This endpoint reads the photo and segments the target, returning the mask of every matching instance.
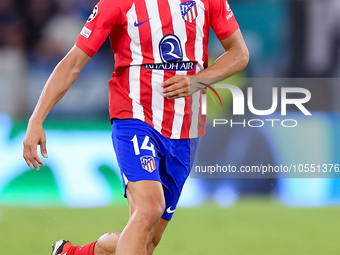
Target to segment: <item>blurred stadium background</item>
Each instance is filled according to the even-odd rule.
[[[22,144],[28,119],[33,110],[43,86],[54,67],[73,45],[78,34],[97,1],[90,0],[0,0],[0,235],[0,254],[45,254],[50,252],[50,244],[61,238],[68,238],[77,244],[93,241],[105,232],[122,229],[127,220],[127,210],[117,165],[111,143],[107,106],[108,81],[113,70],[114,60],[108,41],[96,54],[67,94],[52,111],[46,121],[47,146],[50,158],[45,160],[46,166],[39,171],[29,170],[22,158]],[[248,67],[240,76],[250,78],[324,78],[329,84],[313,87],[312,95],[318,95],[317,105],[311,105],[315,115],[311,121],[303,122],[301,131],[283,135],[281,131],[261,132],[249,128],[232,131],[223,139],[212,132],[206,136],[217,145],[222,156],[234,160],[238,164],[252,164],[258,162],[269,164],[304,161],[304,163],[339,163],[340,121],[339,113],[340,39],[340,0],[229,0],[230,4],[240,25],[250,52],[251,59]],[[338,254],[340,187],[338,179],[199,179],[189,178],[180,203],[180,208],[155,254]],[[210,56],[212,60],[219,56],[222,50],[216,37],[212,36],[210,44]]]

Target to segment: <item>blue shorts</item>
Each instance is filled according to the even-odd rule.
[[[191,162],[193,162],[199,139],[170,139],[165,137],[148,124],[136,119],[125,119],[127,120],[114,119],[112,122],[112,139],[118,163],[120,167],[124,188],[129,181],[134,182],[144,180],[151,180],[158,181],[163,184],[166,208],[162,218],[170,220],[175,210],[184,184],[189,175],[191,167]]]

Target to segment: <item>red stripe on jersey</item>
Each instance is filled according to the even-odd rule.
[[[191,97],[186,97],[185,99],[185,103],[184,114],[182,127],[180,137],[180,139],[184,139],[190,136],[189,135],[189,134],[191,122]]]
[[[172,131],[172,127],[174,119],[175,112],[174,111],[174,99],[169,99],[165,97],[164,98],[164,106],[163,115],[162,128],[161,132],[164,136],[169,137],[171,137]],[[164,71],[164,81],[175,75],[175,71]]]
[[[168,34],[174,34],[174,31],[172,21],[172,17],[169,4],[168,1],[161,0],[157,0],[159,12],[160,14],[160,19],[163,26],[162,27],[163,36],[167,35]]]
[[[153,126],[152,121],[153,117],[152,104],[152,92],[153,94],[151,82],[152,77],[151,76],[152,72],[151,72],[142,66],[140,72],[140,104],[143,106],[143,110],[146,122]]]
[[[172,17],[169,4],[168,1],[161,0],[157,0],[159,12],[161,15],[160,14],[160,18],[162,25],[162,30],[163,36],[167,35],[168,34],[174,34],[173,24],[172,21]],[[174,99],[169,100],[171,99],[164,98],[164,108],[163,115],[162,128],[161,132],[164,136],[169,137],[171,136],[171,132],[175,113],[174,104]],[[175,75],[175,71],[164,71],[164,81]]]
[[[153,53],[153,49],[152,40],[149,39],[152,38],[150,23],[148,22],[150,18],[148,15],[147,9],[145,1],[137,1],[136,4],[136,10],[138,21],[135,21],[140,24],[143,24],[138,26],[140,42],[141,42],[141,46],[142,55],[146,55],[142,54],[147,52],[151,55]],[[142,64],[147,64],[154,63],[154,57],[152,56],[147,57],[149,58],[143,58]],[[149,43],[142,43],[143,42],[151,42]]]
[[[115,77],[119,75],[122,79],[129,80],[129,68],[122,68],[117,70],[113,73],[112,78],[109,82],[109,106],[110,118],[118,118],[122,119],[133,118],[132,105],[132,99],[128,96],[130,91],[129,87],[129,83],[119,83],[120,79],[115,79]],[[116,100],[116,98],[120,98],[120,100]]]

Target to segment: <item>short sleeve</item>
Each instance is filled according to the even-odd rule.
[[[232,35],[239,27],[237,22],[228,2],[228,0],[210,0],[210,24],[214,31],[218,39],[223,39],[228,37]]]
[[[94,8],[92,13],[89,17],[83,28],[80,33],[76,42],[76,46],[83,50],[87,54],[92,57],[99,49],[113,29],[114,25],[121,23],[121,12],[119,7],[117,3],[120,1],[105,0],[101,0]]]

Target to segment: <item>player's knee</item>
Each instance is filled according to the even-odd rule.
[[[117,232],[119,231],[115,232],[110,232],[103,235],[99,238],[96,244],[95,249],[95,254],[104,255],[110,255],[115,254],[116,249],[119,237],[120,237],[121,232]]]
[[[162,216],[164,212],[165,208],[166,207],[161,204],[157,203],[144,207],[143,212],[145,219],[151,222],[158,222]]]
[[[148,201],[150,202],[144,204],[138,208],[137,208],[135,217],[137,218],[135,219],[141,219],[142,225],[143,223],[146,228],[154,227],[152,226],[157,225],[162,216],[164,212],[165,208],[165,202],[163,201]]]
[[[156,221],[158,224],[158,222],[162,216],[164,212],[165,208],[166,207],[160,204],[156,204],[149,208],[148,212],[149,216],[149,219],[152,221]]]

